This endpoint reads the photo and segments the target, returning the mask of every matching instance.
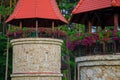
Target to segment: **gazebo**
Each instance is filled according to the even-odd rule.
[[[88,36],[81,41],[82,43],[80,44],[90,45],[88,44],[92,45],[91,44],[94,46],[87,47],[90,48],[86,50],[86,51],[94,53],[97,50],[99,53],[98,48],[97,48],[93,45],[95,43],[99,49],[102,53],[106,53],[105,54],[110,52],[112,53],[116,53],[120,52],[119,48],[119,44],[120,44],[118,40],[119,40],[120,36],[119,38],[119,33],[118,28],[120,25],[120,1],[118,0],[106,0],[102,1],[96,0],[93,1],[89,0],[80,0],[78,4],[72,12],[72,16],[70,20],[70,22],[72,22],[80,24],[84,24],[87,29],[87,33],[88,31],[90,35],[92,32],[92,26],[96,26],[101,28],[102,29],[100,33],[100,31],[95,34],[93,34],[89,36]],[[113,30],[106,30],[105,26],[106,27],[109,26],[113,27]],[[96,42],[102,42],[102,44],[97,44],[94,42],[98,41]],[[113,42],[111,43],[106,43],[108,42]],[[77,45],[78,45],[80,41],[79,41]],[[91,40],[88,39],[92,38],[91,39]],[[113,51],[113,52],[110,51],[114,50]],[[80,35],[83,36],[85,35]]]
[[[73,41],[72,46],[72,50],[76,51],[76,53],[77,55],[75,60],[77,68],[77,75],[75,80],[119,80],[120,78],[119,70],[120,68],[119,61],[120,63],[120,55],[118,55],[120,51],[120,46],[119,48],[120,42],[120,38],[118,28],[120,25],[120,0],[80,0],[78,4],[72,12],[72,18],[71,16],[70,22],[78,23],[80,24],[84,24],[88,29],[87,33],[81,33],[77,35],[75,41]],[[100,26],[102,29],[102,31],[96,33],[92,33],[91,28],[93,26]],[[108,26],[114,26],[114,29],[112,30],[107,30],[104,28]],[[78,39],[77,37],[78,35]]]
[[[91,26],[101,26],[103,30],[105,27],[106,26],[114,26],[114,30],[117,30],[117,28],[120,24],[120,9],[119,11],[120,7],[120,1],[118,0],[103,0],[105,1],[97,0],[93,0],[95,1],[89,0],[80,0],[80,1],[73,11],[72,12],[72,16],[70,21],[72,22],[84,24],[88,26],[90,32],[91,32],[90,30]]]
[[[60,12],[60,10],[59,10],[55,1],[56,0],[43,0],[45,1],[37,0],[29,0],[29,4],[27,0],[18,0],[18,2],[15,8],[13,14],[12,12],[11,16],[5,21],[9,24],[17,26],[20,26],[20,28],[25,27],[31,28],[29,27],[35,27],[36,29],[36,36],[38,36],[38,31],[37,33],[38,27],[46,27],[53,28],[53,30],[55,26],[61,26],[59,25],[67,24],[67,22]]]
[[[67,24],[67,22],[60,12],[60,11],[55,0],[18,0],[17,6],[16,7],[14,11],[6,21],[7,23],[15,26],[18,28],[17,26],[21,27],[20,28],[14,32],[10,32],[9,31],[8,36],[14,36],[14,35],[18,37],[12,38],[11,43],[13,47],[13,69],[11,77],[12,77],[12,80],[54,80],[61,80],[62,75],[61,72],[61,46],[63,41],[60,39],[56,39],[53,33],[54,31],[56,35],[57,34],[59,30],[55,32],[54,26],[55,27],[62,25]],[[35,29],[36,35],[36,37],[31,37],[31,35],[28,35],[24,34],[24,33],[28,32],[28,34],[30,34],[32,32],[28,29],[31,28]],[[41,34],[46,34],[46,32],[49,36],[49,33],[51,37],[48,36],[44,37],[42,36],[41,38]],[[27,27],[27,30],[26,30],[23,32],[23,27]],[[61,31],[58,35],[59,37],[61,34],[63,35]],[[21,31],[19,34],[17,33],[20,31]]]

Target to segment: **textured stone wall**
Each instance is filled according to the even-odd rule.
[[[76,58],[76,60],[78,71],[78,76],[77,80],[120,80],[120,55],[105,55],[101,56],[96,56],[80,57]]]
[[[16,39],[11,41],[11,42],[13,46],[13,72],[14,78],[13,76],[12,80],[61,80],[60,76],[55,76],[57,77],[52,76],[52,74],[57,74],[55,75],[61,74],[61,70],[60,72],[61,66],[61,50],[62,40],[46,38],[26,38],[22,39]],[[45,75],[51,74],[51,76],[47,77],[37,76],[36,77],[32,76],[30,79],[29,75],[27,78],[23,76],[21,77],[20,78],[19,74],[34,74],[32,75],[37,74],[43,75],[41,74],[47,74]],[[15,77],[16,76],[18,77]],[[50,79],[47,79],[48,78]],[[54,78],[56,79],[53,79]]]

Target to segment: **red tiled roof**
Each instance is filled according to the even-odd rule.
[[[101,9],[111,7],[115,7],[120,6],[120,0],[80,0],[78,4],[72,12],[72,14],[76,14],[90,11]]]
[[[67,22],[60,12],[60,11],[55,0],[19,0],[16,7],[14,11],[11,15],[6,21],[7,23],[18,25],[18,22],[16,21],[23,20],[27,22],[28,25],[31,18],[32,19],[40,19],[41,23],[43,18],[43,23],[45,19],[47,22],[50,21],[56,21],[56,24],[59,25],[66,24]],[[24,25],[26,23],[23,23],[23,24]],[[28,20],[29,20],[28,22],[27,21]]]

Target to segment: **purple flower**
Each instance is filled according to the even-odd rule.
[[[114,37],[114,38],[112,39],[116,41],[120,39],[118,37]]]
[[[71,49],[71,42],[69,38],[67,41],[67,48],[70,49]]]

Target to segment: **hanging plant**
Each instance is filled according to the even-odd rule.
[[[20,38],[25,37],[23,38],[28,37],[36,37],[36,30],[33,28],[23,28],[21,31],[20,28],[18,28],[9,30],[8,31],[6,35],[9,37],[14,38],[12,37],[16,38]],[[46,38],[50,38],[48,37],[53,38],[58,38],[63,39],[67,37],[67,33],[61,30],[54,30],[53,32],[51,28],[39,28],[38,33],[38,37]]]
[[[109,43],[113,43],[113,41],[117,41],[120,40],[120,31],[115,31],[107,30],[103,30],[103,31],[96,33],[87,33],[77,34],[71,35],[73,36],[69,39],[68,40],[67,44],[68,50],[69,48],[72,52],[73,51],[78,47],[83,45],[87,47],[87,48],[94,45],[98,43],[103,44],[103,43],[108,44]]]

